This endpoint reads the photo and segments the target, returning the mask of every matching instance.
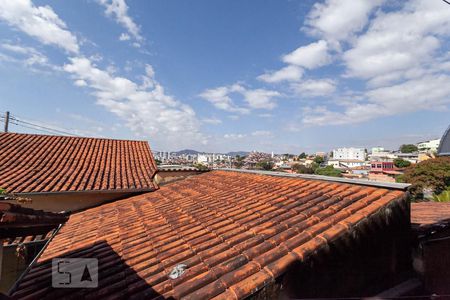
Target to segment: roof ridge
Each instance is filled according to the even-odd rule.
[[[313,180],[318,180],[335,182],[352,184],[357,185],[378,187],[392,189],[405,190],[411,185],[406,183],[393,183],[373,181],[368,180],[352,179],[319,175],[307,174],[297,174],[273,171],[249,170],[243,169],[223,168],[219,168],[214,170],[255,174],[270,176],[282,177],[297,178]]]
[[[20,135],[27,136],[25,135],[32,136],[38,136],[59,137],[67,138],[80,139],[89,139],[102,140],[121,141],[138,142],[149,143],[149,141],[147,140],[143,140],[123,139],[115,138],[97,137],[79,136],[59,135],[46,134],[26,133],[22,133],[10,132],[4,133],[6,132],[0,132],[0,136],[5,135]]]

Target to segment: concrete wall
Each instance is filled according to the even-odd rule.
[[[58,212],[65,211],[69,212],[82,210],[91,207],[113,200],[121,199],[142,193],[118,192],[60,192],[62,193],[22,194],[18,196],[29,198],[31,199],[31,203],[21,203],[21,206],[36,209],[54,212]],[[12,203],[17,203],[14,201],[8,201]]]
[[[41,242],[24,244],[21,255],[17,255],[16,248],[17,250],[17,245],[12,245],[4,246],[3,249],[2,265],[1,269],[0,292],[6,294],[15,282],[43,247],[45,243],[44,241]]]

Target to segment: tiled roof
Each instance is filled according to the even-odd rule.
[[[435,225],[450,224],[450,203],[446,202],[420,202],[418,203],[411,203],[411,224],[415,227],[426,227]]]
[[[7,238],[3,240],[3,244],[4,246],[8,246],[22,244],[37,242],[41,242],[41,243],[45,242],[52,236],[56,229],[56,228],[47,232],[41,233],[43,234],[30,235],[22,236],[18,236],[10,238]]]
[[[6,133],[0,133],[0,187],[12,193],[84,191],[101,190],[127,190],[131,189],[154,190],[155,186],[152,179],[156,171],[156,165],[152,156],[148,143],[143,141],[135,141],[43,135]]]
[[[106,297],[160,299],[172,297],[176,299],[243,299],[271,282],[294,264],[305,260],[318,250],[340,237],[348,235],[355,225],[375,218],[389,206],[399,203],[406,203],[404,191],[332,182],[226,171],[213,171],[163,186],[157,191],[106,204],[74,214],[50,242],[35,266],[22,278],[13,296],[20,298],[61,298],[65,297],[97,299]],[[57,257],[94,257],[99,259],[99,287],[95,289],[74,290],[70,289],[52,289],[51,284],[51,259]],[[169,274],[179,263],[187,266],[186,272],[176,279],[169,278]]]
[[[21,207],[20,205],[8,203],[0,203],[0,238],[14,238],[20,235],[33,235],[45,233],[55,228],[60,224],[66,222],[68,218],[68,214],[47,212],[40,210],[33,210],[35,209]]]

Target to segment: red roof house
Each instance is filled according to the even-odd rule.
[[[111,139],[25,134],[9,133],[0,133],[0,187],[12,193],[33,199],[31,207],[51,211],[73,211],[96,205],[105,201],[122,198],[134,194],[156,190],[157,186],[153,180],[157,170],[156,165],[147,142],[143,141],[115,140]]]

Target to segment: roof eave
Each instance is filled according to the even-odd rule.
[[[120,194],[127,193],[140,193],[151,192],[157,190],[157,188],[142,188],[140,189],[124,189],[102,190],[89,190],[67,191],[61,191],[39,192],[18,192],[14,193],[15,195],[26,196],[50,195],[61,195],[86,194],[93,194],[98,193],[102,194],[111,193],[116,193]]]

